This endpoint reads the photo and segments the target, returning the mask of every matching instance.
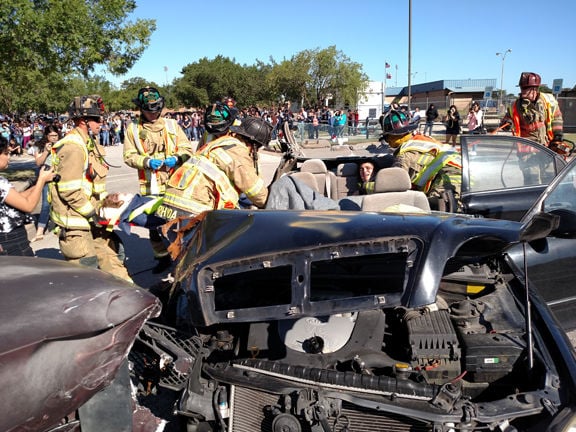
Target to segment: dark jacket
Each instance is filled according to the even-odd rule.
[[[435,106],[432,106],[427,109],[425,114],[426,116],[426,121],[428,122],[432,122],[438,118],[439,116],[438,111]]]

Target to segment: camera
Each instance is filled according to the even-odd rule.
[[[57,183],[61,180],[61,178],[60,174],[55,174],[52,180],[52,182]],[[47,171],[51,169],[52,168],[48,165],[44,165],[44,170]]]

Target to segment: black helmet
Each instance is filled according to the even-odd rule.
[[[412,131],[416,129],[418,125],[416,124],[411,124],[408,117],[404,112],[392,109],[385,116],[383,120],[383,135],[403,135]]]
[[[231,125],[234,123],[235,117],[234,113],[224,104],[220,102],[216,102],[205,110],[204,123],[206,130],[210,133],[219,134],[227,132]]]
[[[99,95],[90,95],[88,96],[78,96],[73,99],[68,108],[68,113],[71,119],[84,117],[99,118],[104,114],[105,108],[102,99]]]
[[[165,103],[165,99],[162,97],[157,89],[153,87],[144,87],[139,90],[137,98],[133,99],[133,103],[141,110],[151,112],[157,112],[161,111],[164,107]]]
[[[230,131],[248,138],[252,143],[259,147],[262,146],[267,146],[271,139],[272,130],[273,128],[271,124],[259,117],[247,117],[242,119],[240,125],[235,125],[230,127]]]

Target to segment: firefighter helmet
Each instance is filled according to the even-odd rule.
[[[231,126],[230,131],[247,138],[252,143],[258,147],[267,146],[271,139],[273,126],[271,124],[259,117],[247,117],[242,119],[240,124]]]
[[[105,108],[102,99],[99,95],[90,95],[88,96],[78,96],[73,99],[69,105],[68,112],[70,118],[100,118],[104,114]]]
[[[133,99],[133,103],[141,110],[151,112],[157,112],[161,111],[164,107],[165,103],[165,99],[161,96],[159,92],[156,88],[147,86],[149,87],[140,88],[137,98]]]
[[[385,116],[383,120],[383,135],[403,135],[408,133],[416,129],[417,125],[416,123],[412,124],[410,123],[409,119],[404,112],[392,109]]]
[[[522,72],[522,73],[519,80],[519,87],[539,87],[541,84],[541,79],[540,75],[537,74],[532,72]]]
[[[234,113],[228,108],[228,106],[220,102],[216,102],[205,110],[204,123],[206,130],[210,133],[218,134],[227,132],[231,125],[234,123],[235,117]]]

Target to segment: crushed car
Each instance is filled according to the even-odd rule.
[[[145,388],[165,387],[180,393],[174,408],[189,432],[212,431],[436,431],[562,431],[576,427],[576,355],[553,306],[568,313],[575,297],[555,299],[559,292],[543,292],[540,282],[546,277],[567,283],[569,270],[552,276],[545,266],[557,259],[555,242],[562,242],[566,269],[575,268],[576,208],[576,165],[543,149],[545,173],[538,184],[523,184],[522,176],[496,175],[513,157],[518,140],[497,139],[478,146],[474,162],[463,144],[463,159],[469,165],[466,173],[468,214],[431,211],[425,204],[418,206],[413,191],[387,191],[375,200],[350,194],[337,198],[349,207],[329,210],[216,210],[190,220],[182,237],[184,246],[164,300],[163,314],[143,327],[131,355],[137,373],[146,380]],[[331,177],[347,172],[341,164],[363,161],[367,156],[354,154],[307,163],[320,171],[311,173],[319,186],[338,192],[338,186],[354,186],[353,181]],[[506,217],[495,219],[491,214],[503,215],[507,200],[500,201],[500,208],[481,207],[500,186],[528,196]],[[299,171],[309,159],[287,154],[279,172],[285,177]],[[389,154],[377,148],[378,168],[389,171]],[[479,191],[483,174],[493,183]],[[482,167],[487,173],[470,172],[469,167]],[[388,200],[390,193],[409,202]]]
[[[529,251],[553,237],[573,242],[576,235],[576,211],[558,209],[565,202],[552,192],[522,221],[495,220],[468,215],[416,211],[412,212],[220,210],[206,213],[186,235],[187,248],[178,262],[163,319],[146,324],[136,345],[142,363],[161,363],[157,384],[181,391],[175,410],[186,421],[188,431],[387,431],[391,430],[454,431],[541,431],[564,430],[575,426],[576,355],[560,324],[532,282],[530,271],[522,264]],[[575,197],[573,167],[553,182]]]
[[[3,275],[0,279],[0,290],[2,294],[0,334],[0,401],[0,431],[102,431],[102,413],[94,402],[94,396],[116,385],[114,381],[120,373],[138,333],[146,320],[159,314],[161,305],[157,298],[143,289],[136,287],[100,271],[58,260],[38,258],[0,256]],[[118,430],[132,430],[133,421],[128,372],[126,368],[127,383],[119,384],[112,392],[103,394],[113,403],[106,405],[108,418],[117,418]],[[128,395],[119,403],[113,396],[122,392]]]

